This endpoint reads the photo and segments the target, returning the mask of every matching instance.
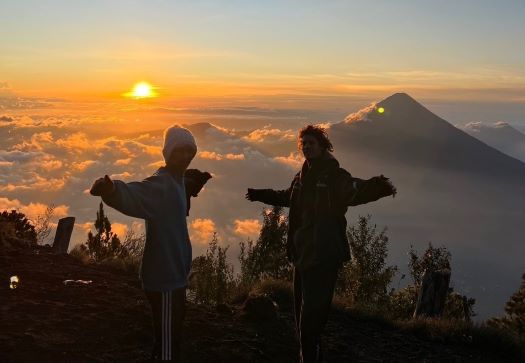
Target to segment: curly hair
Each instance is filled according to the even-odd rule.
[[[333,146],[327,135],[326,129],[319,126],[310,124],[302,128],[299,133],[298,138],[298,147],[301,149],[302,139],[305,135],[309,135],[314,136],[317,140],[320,146],[326,150],[332,152],[333,150]]]

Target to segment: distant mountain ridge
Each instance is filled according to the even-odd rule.
[[[508,155],[524,162],[525,162],[525,134],[505,122],[497,122],[493,124],[487,124],[479,122],[471,122],[459,128],[470,135]]]

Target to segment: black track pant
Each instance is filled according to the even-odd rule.
[[[296,326],[300,340],[300,361],[306,363],[322,361],[322,353],[320,343],[321,335],[327,320],[330,309],[337,277],[338,273],[338,266],[321,265],[302,271],[296,268],[294,270],[294,286],[295,314]]]
[[[167,292],[163,292],[145,291],[152,309],[152,314],[155,337],[155,342],[152,357],[152,361],[166,361],[179,362],[181,354],[181,343],[183,323],[185,312],[185,299],[186,287]]]

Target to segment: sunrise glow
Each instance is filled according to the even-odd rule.
[[[140,83],[136,83],[131,91],[124,94],[126,97],[139,99],[156,97],[157,95],[158,94],[154,91],[154,87],[148,83],[146,82],[138,82]]]

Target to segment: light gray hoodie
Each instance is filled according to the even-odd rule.
[[[140,182],[132,182],[128,183],[118,180],[114,180],[115,190],[111,195],[102,196],[103,201],[108,205],[129,216],[144,219],[146,228],[146,242],[139,274],[144,289],[151,291],[169,291],[186,286],[192,260],[192,250],[186,222],[186,196],[183,176],[175,175],[162,166],[151,176]]]

